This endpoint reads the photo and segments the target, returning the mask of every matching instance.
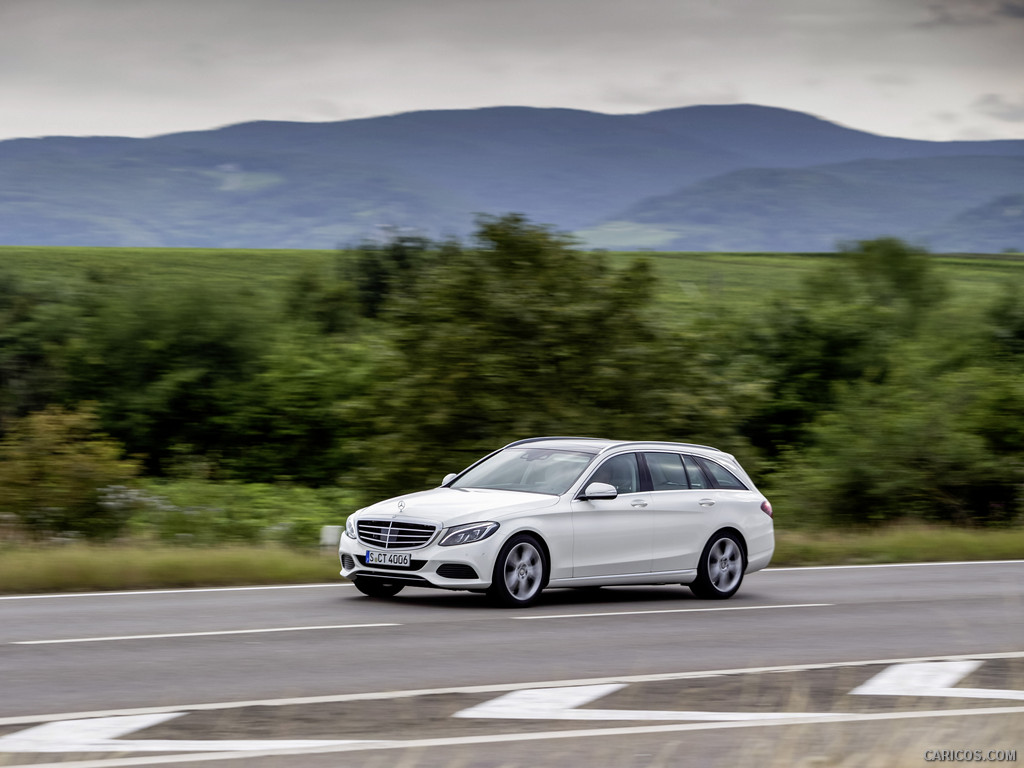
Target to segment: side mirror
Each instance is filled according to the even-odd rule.
[[[449,473],[445,475],[440,485],[442,486],[446,486],[458,476],[457,473]]]
[[[579,498],[583,500],[615,499],[618,494],[617,488],[609,484],[600,482],[594,482],[587,486],[583,494]]]

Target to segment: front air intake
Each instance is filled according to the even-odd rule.
[[[447,563],[440,565],[437,569],[437,575],[445,578],[458,579],[477,580],[479,577],[475,570],[470,566],[465,564],[459,564]]]

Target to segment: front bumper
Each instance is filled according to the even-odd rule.
[[[482,590],[490,588],[494,563],[500,543],[492,541],[492,537],[479,542],[447,547],[432,544],[416,549],[382,550],[343,534],[339,546],[340,573],[345,579],[373,578],[415,586],[460,590]],[[375,565],[365,565],[366,550],[410,553],[411,565],[406,567]]]

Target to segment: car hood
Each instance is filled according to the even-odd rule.
[[[505,517],[534,509],[546,508],[558,503],[558,496],[526,492],[485,489],[455,489],[443,487],[400,496],[376,503],[357,512],[358,518],[389,518],[397,517],[434,523],[443,527],[487,520],[499,521]]]

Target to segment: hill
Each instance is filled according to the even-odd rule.
[[[257,122],[143,139],[109,137],[20,139],[0,142],[0,244],[213,247],[328,248],[379,235],[382,229],[408,229],[434,237],[468,233],[475,213],[519,212],[562,230],[579,231],[591,246],[704,248],[707,243],[744,243],[747,250],[832,248],[837,237],[871,237],[883,222],[890,231],[933,236],[936,249],[956,241],[958,250],[1002,249],[1015,230],[992,245],[983,228],[956,229],[958,220],[1006,195],[1024,194],[1024,179],[1018,160],[1024,156],[1024,141],[928,142],[883,137],[848,129],[805,114],[751,105],[686,107],[636,115],[606,115],[575,110],[508,107],[474,110],[430,111],[331,123]]]
[[[893,160],[864,160],[838,164],[786,169],[753,169],[737,171],[687,186],[668,195],[651,197],[581,234],[593,244],[615,248],[622,242],[644,242],[647,247],[670,250],[745,251],[820,251],[832,249],[836,243],[894,235],[942,251],[994,252],[1020,249],[1024,243],[1024,218],[1019,191],[1024,187],[1024,156],[954,156]]]

